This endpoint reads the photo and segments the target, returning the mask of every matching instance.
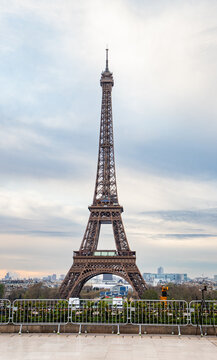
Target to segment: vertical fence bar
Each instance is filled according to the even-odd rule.
[[[188,325],[189,321],[188,310],[188,306],[187,302],[179,300],[166,300],[168,301],[160,300],[133,300],[130,304],[131,323],[135,325],[148,325],[167,326],[171,326],[175,325],[184,326]]]
[[[0,325],[6,325],[10,322],[11,310],[11,304],[10,300],[6,299],[0,299]]]
[[[12,316],[12,320],[13,324],[18,325],[43,325],[64,324],[64,325],[68,323],[68,313],[69,309],[67,300],[51,299],[43,299],[45,300],[37,299],[20,299],[13,302]]]
[[[201,326],[210,327],[217,327],[217,300],[196,300],[190,302],[189,306],[190,316],[190,323],[192,326],[196,326],[201,327]]]
[[[126,324],[128,321],[128,306],[126,301],[122,301],[122,304],[113,304],[112,299],[100,300],[94,300],[80,299],[78,305],[78,301],[76,298],[71,305],[71,318],[73,324],[77,324],[88,325],[88,324],[101,325],[105,324],[109,325]]]

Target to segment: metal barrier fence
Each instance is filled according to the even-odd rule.
[[[0,325],[4,325],[9,324],[10,320],[11,306],[11,302],[7,299],[0,299]]]
[[[80,299],[78,303],[77,299],[70,304],[71,308],[71,322],[74,324],[90,324],[101,325],[105,324],[110,325],[126,324],[128,321],[128,305],[127,301],[122,301],[118,304],[114,304],[112,299],[98,300],[94,300]]]
[[[217,300],[196,301],[194,300],[189,303],[190,320],[190,324],[193,326],[198,326],[213,327],[217,326]]]
[[[188,325],[189,321],[188,304],[186,301],[174,300],[169,300],[165,301],[161,300],[133,300],[130,305],[130,315],[131,323],[135,325],[153,325],[174,326],[172,325],[180,326],[184,326]]]
[[[12,320],[13,324],[18,325],[39,325],[68,324],[68,317],[69,313],[68,302],[67,300],[45,299],[42,300],[38,299],[22,299],[20,300],[16,300],[13,302],[12,315]]]
[[[169,326],[184,326],[189,325],[203,327],[217,327],[217,300],[195,301],[188,302],[177,300],[134,300],[130,302],[124,300],[116,303],[111,299],[98,300],[80,299],[74,299],[70,304],[67,300],[51,299],[24,299],[14,300],[12,307],[10,301],[6,299],[0,299],[0,325],[5,325],[11,322],[16,325],[54,325],[64,325],[68,323],[83,325],[117,325],[119,330],[119,325],[123,325],[129,323],[140,326],[144,325]]]

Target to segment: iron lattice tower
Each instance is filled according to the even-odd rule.
[[[67,274],[60,287],[60,294],[62,298],[77,297],[85,283],[94,276],[104,273],[110,273],[120,276],[130,283],[139,299],[147,288],[143,278],[136,264],[136,253],[130,250],[123,224],[121,214],[123,211],[123,207],[119,205],[117,190],[115,167],[113,131],[112,108],[112,88],[114,84],[113,75],[109,70],[108,65],[108,49],[106,49],[106,66],[105,70],[101,75],[100,84],[102,88],[102,99],[100,128],[98,160],[96,180],[93,203],[89,208],[90,214],[86,229],[79,251],[75,251],[73,255],[73,264]],[[101,224],[112,224],[116,247],[116,251],[111,250],[105,251],[97,250]]]

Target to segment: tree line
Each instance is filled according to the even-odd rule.
[[[26,289],[22,288],[18,288],[13,290],[8,297],[11,301],[17,299],[56,299],[60,298],[58,288],[50,288],[46,286],[42,283],[38,283],[30,286]],[[169,289],[168,292],[168,300],[184,300],[188,302],[195,300],[201,300],[202,296],[201,290],[203,286],[192,285],[184,285],[168,284]],[[160,299],[161,293],[161,286],[153,287],[149,286],[148,290],[145,291],[142,298],[152,300],[156,300]],[[93,290],[92,286],[84,286],[81,292],[80,297],[85,299],[86,298],[92,299],[100,297],[100,291]],[[217,300],[217,290],[208,290],[205,294],[205,299],[210,300]],[[0,298],[4,298],[5,293],[5,289],[4,284],[0,284]],[[136,299],[137,295],[129,290],[128,299]]]

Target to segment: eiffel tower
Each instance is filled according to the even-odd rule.
[[[123,207],[119,205],[116,181],[113,133],[112,106],[112,99],[111,94],[114,83],[113,78],[113,74],[109,71],[108,62],[108,49],[106,49],[106,66],[105,70],[101,75],[100,84],[102,88],[102,99],[100,128],[98,160],[96,180],[93,204],[89,207],[90,215],[84,236],[79,251],[74,251],[73,256],[73,263],[61,285],[59,290],[61,298],[78,297],[83,286],[89,279],[99,274],[108,273],[120,276],[130,284],[136,293],[137,297],[141,298],[145,290],[147,289],[146,284],[136,264],[136,255],[135,251],[131,251],[127,239],[122,220],[121,215],[123,211]],[[112,224],[115,242],[116,246],[116,250],[101,251],[97,249],[101,224]]]

